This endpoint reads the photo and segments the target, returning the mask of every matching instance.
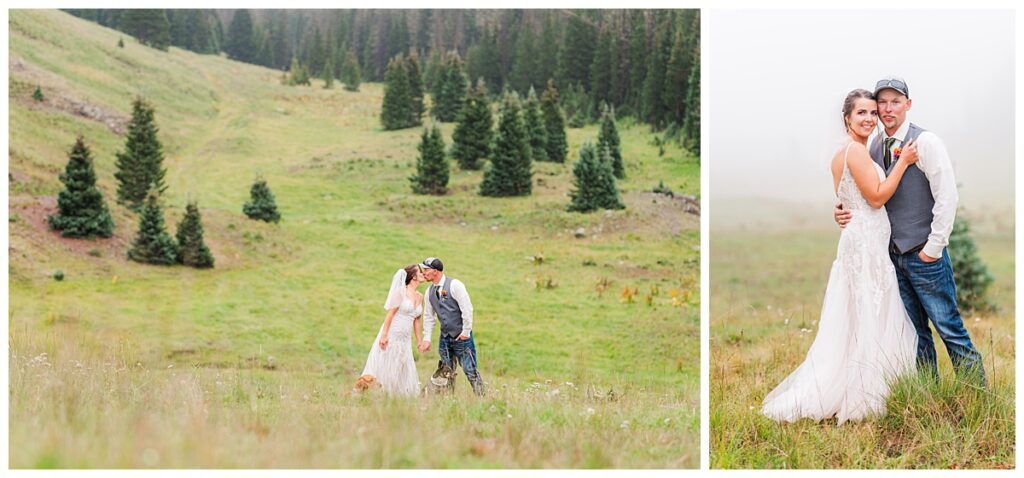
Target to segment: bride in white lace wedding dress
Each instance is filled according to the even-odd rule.
[[[422,338],[422,315],[423,295],[417,291],[418,286],[425,280],[417,264],[396,271],[384,308],[388,313],[372,346],[362,375],[373,375],[386,394],[395,395],[416,396],[420,390],[416,366],[413,355],[411,338],[414,333],[418,344]]]
[[[906,169],[917,160],[916,147],[908,143],[889,176],[870,157],[865,145],[877,122],[877,107],[871,92],[855,89],[847,96],[843,110],[850,142],[833,157],[832,168],[837,194],[844,209],[853,210],[853,218],[841,233],[837,253],[828,281],[816,336],[803,363],[764,398],[762,413],[775,421],[792,422],[806,417],[817,421],[835,417],[839,423],[884,415],[890,385],[898,376],[915,369],[916,333],[908,317],[900,296],[895,271],[889,256],[890,225],[884,206],[895,190]]]

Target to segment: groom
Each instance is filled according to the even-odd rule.
[[[958,198],[951,160],[941,140],[935,135],[906,120],[912,104],[907,83],[900,77],[887,77],[877,82],[874,90],[880,119],[884,127],[872,140],[869,150],[873,160],[889,174],[903,148],[918,148],[919,162],[907,170],[886,208],[891,225],[890,257],[895,267],[902,300],[918,335],[917,361],[920,367],[929,369],[933,377],[938,378],[936,353],[931,330],[928,324],[930,320],[944,343],[958,376],[966,372],[975,373],[983,386],[985,378],[981,355],[974,347],[958,310],[952,266],[946,249],[956,213]],[[843,228],[853,215],[839,204],[834,211],[835,220]]]
[[[455,371],[454,358],[461,365],[476,394],[482,396],[485,390],[484,383],[477,370],[476,353],[472,332],[473,308],[464,284],[458,280],[443,275],[444,266],[440,259],[431,257],[424,260],[421,265],[425,277],[432,282],[427,292],[426,298],[428,305],[425,309],[423,339],[419,346],[421,353],[430,350],[431,337],[436,318],[440,318],[441,328],[438,348],[441,362]]]

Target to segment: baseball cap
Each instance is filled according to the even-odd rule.
[[[421,265],[426,268],[433,269],[440,271],[443,271],[444,267],[442,262],[439,258],[429,257],[423,261]]]
[[[888,76],[878,81],[875,86],[874,93],[877,96],[880,91],[886,89],[893,89],[909,98],[909,89],[904,79],[897,76]]]

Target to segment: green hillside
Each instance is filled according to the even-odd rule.
[[[381,84],[363,84],[360,92],[280,85],[280,72],[177,49],[154,51],[119,33],[56,11],[10,11],[9,157],[10,399],[11,467],[695,467],[699,462],[699,221],[685,195],[700,197],[699,161],[673,145],[662,155],[648,127],[619,122],[628,178],[619,184],[627,210],[586,215],[566,212],[572,165],[535,164],[533,196],[501,199],[478,196],[482,173],[453,170],[448,196],[413,196],[407,178],[413,174],[420,128],[385,133],[380,125]],[[464,281],[473,299],[480,371],[493,392],[484,400],[472,397],[462,376],[455,399],[380,400],[348,394],[384,316],[383,304],[393,272],[428,256],[442,257],[449,274]],[[114,153],[124,146],[123,130],[136,94],[153,103],[165,153],[167,222],[172,234],[188,199],[200,202],[208,244],[217,260],[214,270],[139,265],[125,256],[136,227],[136,215],[115,203]],[[53,213],[68,150],[80,133],[93,150],[100,186],[115,216],[115,237],[96,241],[64,239],[46,227],[46,216]],[[264,176],[275,193],[283,221],[275,226],[248,220],[240,211],[256,175]],[[569,130],[571,160],[584,140],[596,140],[597,126]],[[425,382],[437,362],[436,349],[417,356],[420,380]],[[677,193],[674,199],[649,192],[661,181]],[[441,125],[449,147],[453,124]],[[46,100],[31,99],[38,84]],[[59,269],[67,276],[60,283],[51,277]]]

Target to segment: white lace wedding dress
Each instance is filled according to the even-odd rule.
[[[896,377],[915,368],[917,336],[901,300],[894,268],[889,257],[890,225],[885,208],[872,208],[861,194],[843,158],[844,168],[837,192],[844,208],[853,212],[852,219],[842,231],[826,290],[816,336],[803,363],[764,398],[762,413],[775,421],[792,422],[806,417],[818,421],[835,416],[839,423],[884,415],[890,385]],[[873,163],[881,181],[885,179],[883,169]]]
[[[415,306],[414,302],[408,298],[403,298],[398,310],[392,320],[388,333],[389,342],[386,349],[382,350],[379,344],[383,330],[383,323],[374,341],[362,374],[374,376],[385,392],[390,395],[399,395],[416,396],[419,391],[419,384],[416,366],[412,350],[413,321],[421,315],[421,310]]]

